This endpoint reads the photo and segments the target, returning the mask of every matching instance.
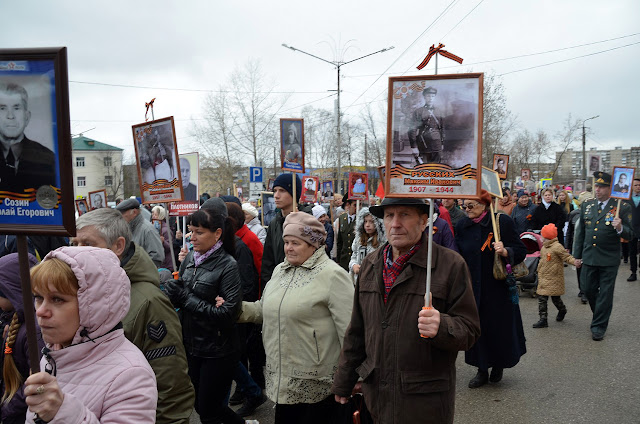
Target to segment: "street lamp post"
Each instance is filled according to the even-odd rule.
[[[586,141],[585,122],[589,120],[595,119],[599,117],[599,115],[597,115],[583,120],[582,131],[582,162],[583,166],[582,171],[582,179],[586,179],[587,175],[586,154]]]
[[[330,64],[337,69],[337,148],[338,154],[337,185],[337,189],[341,190],[342,173],[341,166],[341,149],[342,145],[341,134],[340,87],[340,70],[342,66],[370,56],[390,50],[394,48],[393,46],[376,51],[346,62],[337,60],[333,61],[327,60],[307,52],[288,45],[283,43],[282,46],[291,50],[299,52]]]

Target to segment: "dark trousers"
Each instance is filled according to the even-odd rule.
[[[244,424],[245,420],[228,407],[226,399],[231,386],[232,376],[239,358],[235,355],[219,358],[199,358],[187,354],[189,370],[189,375],[194,386],[196,396],[195,403],[196,412],[200,415],[201,424]]]
[[[583,264],[582,268],[581,283],[582,290],[586,296],[593,314],[591,325],[591,331],[597,334],[604,335],[607,329],[610,316],[612,310],[615,281],[618,270],[618,266],[592,266]]]
[[[634,238],[630,240],[629,244],[629,248],[630,266],[631,273],[635,274],[637,270],[638,260],[638,238]]]
[[[350,417],[351,405],[342,405],[336,402],[333,394],[322,401],[311,404],[306,403],[298,404],[276,404],[275,413],[275,424],[322,424],[333,423],[338,424],[351,422]]]
[[[549,296],[543,295],[537,295],[538,300],[539,314],[541,319],[547,319],[548,315],[548,300]],[[560,296],[551,296],[552,302],[556,307],[560,311],[566,311],[566,307],[562,301]]]
[[[626,262],[628,261],[629,255],[629,242],[621,242],[622,259]]]

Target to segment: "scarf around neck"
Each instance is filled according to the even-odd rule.
[[[214,246],[206,252],[205,253],[201,253],[194,251],[194,264],[196,267],[200,265],[202,263],[209,257],[217,250],[222,246],[222,241],[218,240]]]
[[[472,218],[472,221],[477,224],[478,223],[482,221],[487,214],[488,213],[486,209],[481,215],[475,218]]]

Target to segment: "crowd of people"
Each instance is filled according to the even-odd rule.
[[[497,262],[514,266],[524,261],[527,250],[519,235],[531,232],[541,236],[537,291],[539,320],[532,327],[548,327],[548,297],[558,310],[556,321],[562,321],[569,311],[560,297],[565,294],[563,262],[577,266],[581,297],[594,313],[590,327],[593,340],[603,340],[613,305],[613,287],[622,255],[631,260],[629,281],[635,281],[640,227],[640,180],[634,180],[631,201],[619,203],[611,198],[611,175],[596,171],[593,187],[576,197],[566,188],[546,188],[536,193],[504,191],[503,199],[495,199],[483,189],[479,199],[442,199],[384,198],[379,204],[363,205],[338,193],[330,207],[299,203],[303,186],[297,174],[280,174],[273,185],[276,213],[266,228],[261,222],[260,205],[231,196],[202,199],[200,209],[186,218],[186,234],[159,204],[149,210],[133,198],[119,202],[115,209],[101,208],[82,214],[76,221],[77,233],[66,246],[44,248],[36,237],[30,244],[30,266],[42,372],[30,375],[17,254],[6,248],[10,236],[5,236],[0,287],[3,333],[1,422],[132,422],[187,423],[194,408],[203,423],[258,423],[248,418],[269,398],[274,404],[275,423],[347,423],[356,408],[363,422],[453,422],[456,386],[456,356],[464,350],[466,363],[477,370],[467,385],[473,389],[503,380],[505,370],[516,366],[527,351],[521,309],[510,285],[494,271]],[[426,294],[427,256],[431,255],[431,292]],[[429,253],[429,228],[433,233],[433,245]],[[429,215],[431,201],[436,214]]]

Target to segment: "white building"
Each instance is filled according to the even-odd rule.
[[[123,197],[124,190],[122,166],[122,159],[123,149],[100,142],[81,135],[72,139],[72,150],[74,190],[75,198],[82,197],[86,198],[89,192],[106,189],[108,201],[114,201],[119,197]]]

